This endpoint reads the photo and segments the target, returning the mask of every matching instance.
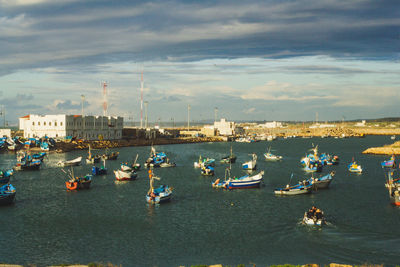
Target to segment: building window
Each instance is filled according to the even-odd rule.
[[[39,127],[40,125],[40,120],[38,123]]]
[[[32,122],[33,127],[35,124],[35,122]]]
[[[49,126],[51,126],[51,122],[49,122]]]
[[[63,122],[60,122],[60,126],[64,125],[63,124]]]
[[[55,126],[57,126],[57,122],[55,122]]]
[[[44,122],[44,126],[46,126],[46,122]]]

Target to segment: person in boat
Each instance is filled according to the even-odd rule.
[[[323,214],[321,210],[319,209],[317,209],[315,213],[316,220],[319,220],[323,218]]]
[[[307,213],[307,218],[311,218],[309,219],[313,218],[314,214],[314,212],[312,208],[308,210]]]

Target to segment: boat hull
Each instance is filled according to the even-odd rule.
[[[115,177],[117,181],[126,181],[133,180],[137,178],[137,176],[136,172],[128,171],[116,170],[118,171],[114,171]]]
[[[278,189],[273,192],[277,195],[295,195],[306,194],[311,193],[312,189],[312,187],[307,187],[309,188],[290,189]]]
[[[9,205],[13,203],[14,203],[16,194],[16,192],[12,192],[14,193],[10,193],[4,194],[5,193],[0,193],[0,205]]]

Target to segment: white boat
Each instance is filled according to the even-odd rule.
[[[239,178],[234,178],[230,177],[230,172],[228,168],[227,170],[229,173],[228,178],[226,178],[226,172],[225,175],[225,180],[221,182],[220,179],[218,179],[212,183],[212,187],[216,188],[235,189],[243,189],[260,187],[261,182],[263,178],[264,171],[262,171],[257,174],[252,176],[246,175]]]
[[[133,171],[132,171],[114,170],[114,172],[116,180],[120,181],[129,180],[133,180],[137,178],[137,173]]]
[[[77,166],[81,164],[82,158],[83,157],[79,157],[77,158],[72,160],[66,161],[59,161],[57,164],[57,165],[62,167],[69,166]]]
[[[242,168],[246,170],[255,170],[256,168],[257,155],[253,153],[252,156],[252,160],[244,163],[242,164]]]
[[[130,166],[126,165],[128,163],[124,164],[121,164],[121,171],[128,172],[132,171],[132,168]]]
[[[314,207],[308,211],[305,212],[302,220],[303,224],[310,225],[321,226],[325,224],[326,224],[325,216],[324,215],[323,211],[320,210]]]
[[[177,165],[175,163],[169,162],[169,159],[167,159],[167,162],[164,162],[160,164],[160,167],[174,167]]]
[[[393,134],[391,137],[391,140],[395,140],[396,138],[395,134],[394,136]]]
[[[269,148],[267,153],[264,153],[264,156],[266,160],[271,161],[277,161],[282,159],[284,157],[276,155],[275,155],[270,152],[271,149]]]

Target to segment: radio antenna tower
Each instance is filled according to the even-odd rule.
[[[106,82],[102,82],[103,86],[103,116],[107,116],[107,84]]]
[[[140,124],[140,128],[143,128],[143,89],[144,85],[143,78],[143,72],[142,70],[141,77],[141,101],[140,105],[141,109]]]

